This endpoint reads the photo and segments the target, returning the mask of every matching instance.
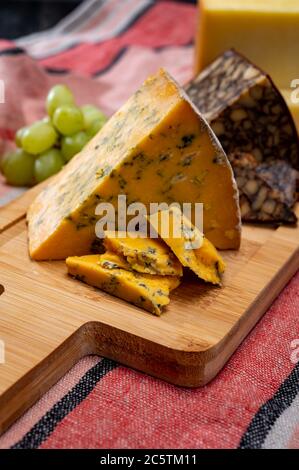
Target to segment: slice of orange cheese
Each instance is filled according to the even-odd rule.
[[[126,261],[121,257],[114,253],[107,253],[100,255],[88,255],[80,257],[67,257],[66,262],[68,273],[79,280],[129,302],[150,312],[156,315],[161,315],[163,308],[169,304],[169,297],[170,291],[176,288],[180,283],[180,278],[173,276],[153,276],[132,271]]]
[[[72,255],[82,255],[88,253],[95,238],[95,225],[100,216],[95,215],[95,209],[99,202],[108,202],[117,208],[119,194],[127,195],[127,204],[137,201],[145,204],[148,210],[150,203],[164,202],[193,203],[200,202],[204,204],[204,229],[206,237],[221,249],[238,249],[240,244],[240,217],[237,191],[231,167],[223,150],[208,124],[193,106],[184,92],[163,69],[155,75],[150,77],[77,156],[58,174],[47,188],[38,195],[28,211],[29,249],[31,257],[36,260],[63,259]]]
[[[153,239],[146,237],[133,238],[131,233],[125,232],[113,232],[105,231],[104,245],[107,250],[114,252],[125,257],[130,267],[135,271],[155,275],[155,274],[159,275],[182,276],[183,273],[181,264],[173,253],[161,238],[155,238]]]
[[[214,284],[221,284],[221,278],[225,268],[225,264],[222,258],[213,245],[202,233],[199,229],[192,224],[182,213],[177,207],[172,207],[168,210],[159,212],[148,217],[148,220],[155,230],[163,239],[177,257],[183,266],[187,267],[193,271],[199,278]],[[176,223],[180,228],[180,233],[176,232],[172,230]],[[169,226],[169,232],[164,234],[164,227]]]

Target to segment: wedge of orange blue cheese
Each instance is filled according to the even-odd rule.
[[[144,309],[156,315],[160,316],[164,307],[169,304],[169,293],[180,284],[180,278],[176,276],[162,276],[146,274],[142,274],[131,269],[125,258],[116,254],[110,252],[100,255],[92,255],[68,257],[66,263],[69,274],[77,279]]]
[[[106,123],[104,127],[87,145],[55,178],[44,191],[39,194],[29,209],[27,216],[28,223],[30,256],[36,260],[63,259],[69,256],[83,255],[89,252],[95,239],[95,224],[101,216],[94,213],[99,202],[108,202],[117,208],[119,194],[126,194],[128,204],[137,201],[144,203],[148,209],[150,202],[204,203],[204,228],[206,237],[219,249],[238,249],[240,244],[240,215],[237,189],[230,164],[218,140],[205,120],[195,108],[183,90],[167,72],[160,70],[157,74],[149,78],[114,116]]]
[[[136,234],[128,232],[121,232],[105,231],[104,245],[108,252],[114,252],[125,257],[130,267],[135,271],[155,275],[183,276],[183,272],[181,263],[161,238],[150,238],[146,236],[142,236],[136,237]]]
[[[204,235],[181,211],[178,207],[170,207],[168,210],[160,211],[147,217],[155,232],[159,234],[184,266],[192,270],[200,279],[213,284],[220,285],[222,280],[222,276],[225,270],[225,264],[222,258],[213,245]],[[168,229],[165,231],[165,226]]]

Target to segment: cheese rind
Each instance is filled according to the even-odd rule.
[[[200,0],[199,5],[200,9],[198,30],[196,42],[196,74],[202,70],[213,61],[216,57],[227,49],[234,47],[244,54],[252,61],[269,73],[279,88],[288,88],[292,79],[297,78],[299,67],[299,58],[297,47],[299,40],[299,5],[297,0]]]
[[[234,50],[228,50],[220,56],[185,87],[187,93],[210,124],[228,155],[234,152],[242,152],[251,153],[258,162],[277,160],[284,160],[295,168],[299,170],[299,143],[296,128],[289,110],[282,96],[268,75]]]
[[[179,261],[164,242],[160,239],[156,238],[151,239],[147,237],[142,238],[140,237],[135,238],[126,232],[113,232],[105,231],[104,247],[108,250],[124,256],[127,262],[132,269],[138,272],[156,275],[182,276],[183,274],[181,263]]]
[[[45,191],[41,192],[31,206],[28,213],[29,249],[32,259],[59,259],[88,253],[95,238],[95,225],[100,216],[95,216],[95,208],[101,202],[109,202],[117,208],[118,194],[127,194],[127,204],[137,201],[144,203],[148,209],[151,202],[204,203],[204,228],[206,236],[220,249],[238,249],[240,242],[240,218],[237,190],[230,165],[218,141],[205,121],[195,109],[179,86],[165,71],[161,71],[147,81],[105,125],[81,153],[74,157],[55,178]],[[233,236],[227,238],[227,231]]]
[[[169,293],[179,285],[180,281],[178,277],[172,276],[154,276],[142,274],[124,269],[125,264],[123,259],[115,254],[89,255],[79,257],[67,257],[66,262],[69,274],[82,281],[144,309],[156,315],[161,315],[163,309],[169,302]]]
[[[221,277],[225,269],[225,264],[222,258],[212,244],[181,212],[178,208],[172,208],[168,211],[160,211],[157,218],[155,214],[148,216],[148,220],[181,262],[183,266],[187,267],[193,271],[199,278],[214,284],[221,284]],[[174,235],[165,236],[162,229],[163,225],[163,219],[172,226],[176,225],[175,218],[181,222],[181,236]],[[199,248],[195,248],[198,244]],[[196,242],[200,240],[199,244]]]

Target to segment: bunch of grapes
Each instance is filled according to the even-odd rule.
[[[18,150],[5,154],[0,162],[1,171],[9,184],[16,186],[31,186],[44,180],[60,171],[63,166],[75,155],[82,150],[86,144],[103,126],[108,118],[94,105],[86,105],[80,108],[76,106],[73,94],[66,85],[56,85],[50,90],[46,101],[47,117],[27,127],[23,127],[16,132],[15,140]]]

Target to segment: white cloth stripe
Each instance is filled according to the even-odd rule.
[[[81,42],[101,42],[112,38],[120,34],[133,19],[147,7],[153,3],[153,0],[139,0],[136,4],[136,0],[122,0],[117,9],[115,8],[111,9],[111,13],[107,15],[103,21],[84,33],[72,34],[57,34],[45,37],[31,45],[32,46],[27,45],[26,49],[31,56],[37,59],[42,59],[62,52],[72,47]]]
[[[80,6],[67,16],[60,21],[56,26],[55,32],[59,31],[61,33],[69,33],[72,31],[76,31],[82,24],[82,19],[84,23],[89,19],[96,13],[100,12],[108,4],[110,0],[87,0],[81,4],[82,8],[80,10]]]
[[[72,23],[80,22],[80,26],[90,19],[90,17],[101,10],[109,0],[86,0],[82,3],[68,15],[59,22],[54,27],[44,31],[32,34],[18,38],[15,42],[21,47],[26,47],[36,43],[38,41],[45,40],[47,37],[67,32],[69,33],[74,30],[74,31],[79,28],[69,29]]]
[[[299,394],[292,403],[290,407],[285,410],[276,421],[271,430],[267,436],[263,444],[262,448],[267,449],[284,449],[288,448],[288,444],[296,428],[299,427],[299,417],[298,413],[299,407]]]

